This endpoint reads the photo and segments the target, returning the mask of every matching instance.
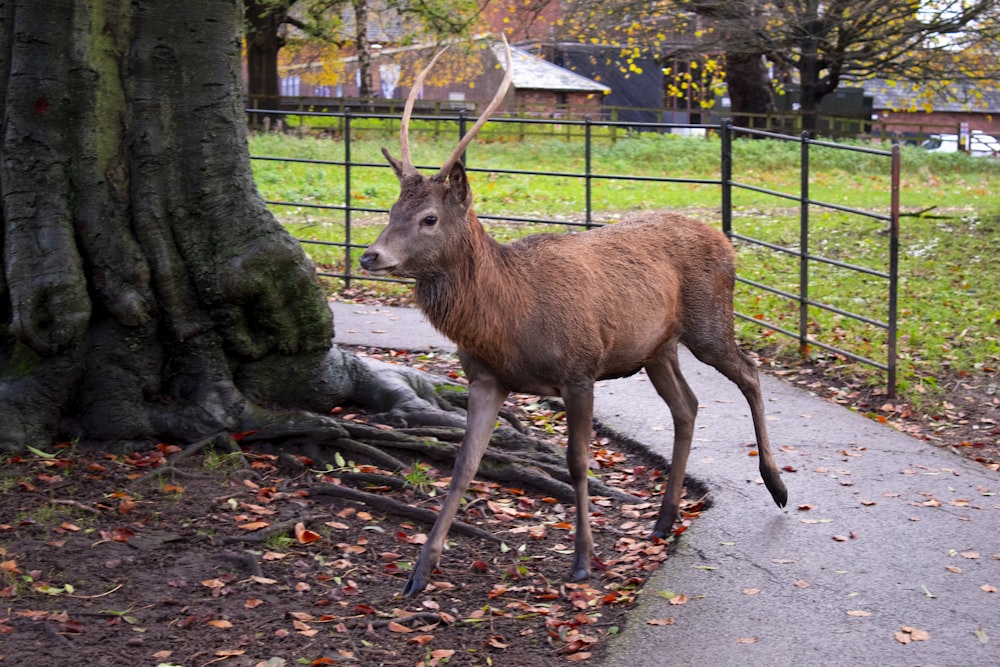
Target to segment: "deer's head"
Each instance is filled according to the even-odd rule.
[[[510,86],[512,69],[510,48],[504,36],[506,51],[506,73],[496,95],[436,174],[428,178],[411,163],[408,130],[414,102],[426,76],[444,50],[440,51],[417,77],[406,102],[400,128],[400,159],[396,159],[384,147],[382,151],[400,182],[400,195],[391,208],[388,225],[360,258],[362,267],[373,275],[394,275],[404,277],[417,277],[438,267],[454,242],[467,234],[473,197],[461,157],[469,144],[503,100]]]

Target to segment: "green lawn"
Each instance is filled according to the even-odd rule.
[[[942,369],[970,374],[1000,366],[1000,198],[1000,160],[929,153],[907,146],[902,151],[899,320],[899,389],[912,400],[933,396]],[[650,134],[608,137],[595,132],[591,174],[718,180],[720,165],[718,138]],[[561,176],[532,176],[475,172],[470,175],[480,216],[507,216],[584,222],[586,201],[583,180]],[[887,214],[890,200],[888,158],[814,146],[810,147],[810,197],[815,200]],[[719,225],[720,188],[713,184],[664,183],[594,178],[591,197],[595,221],[609,222],[635,211],[675,208]],[[888,271],[888,236],[885,222],[813,206],[810,211],[810,252],[880,271]],[[583,141],[549,137],[517,138],[495,134],[469,147],[469,167],[584,174]],[[259,189],[266,198],[301,203],[342,205],[345,193],[343,166],[253,161]],[[800,145],[789,142],[739,140],[733,143],[733,175],[738,182],[795,195],[799,192]],[[374,209],[388,209],[398,192],[398,183],[379,152],[383,144],[396,151],[395,127],[385,134],[374,129],[354,134],[351,159],[372,165],[352,167],[351,204]],[[825,265],[812,265],[810,298],[881,321],[888,319],[886,282]],[[745,190],[734,191],[734,231],[789,247],[797,247],[799,203]],[[821,340],[884,363],[885,331],[814,307],[809,313],[810,331]],[[343,162],[344,143],[332,138],[271,134],[252,137],[251,154]],[[740,275],[794,293],[800,276],[797,258],[739,243]],[[301,240],[343,241],[344,212],[275,206],[275,213]],[[737,310],[795,330],[798,325],[798,304],[741,284],[737,290]],[[430,123],[414,127],[413,152],[415,163],[432,167],[445,159],[455,138],[435,135]],[[738,333],[750,346],[778,346],[787,355],[797,354],[797,341],[770,334],[757,325],[741,322]],[[386,220],[385,214],[353,213],[352,243],[370,243]],[[501,241],[547,228],[538,224],[488,222],[491,233]],[[343,267],[343,248],[306,245],[307,249],[321,267]],[[872,384],[884,383],[884,372],[851,364],[851,372],[863,374]]]

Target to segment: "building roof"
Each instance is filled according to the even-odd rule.
[[[611,91],[609,87],[537,57],[526,51],[517,47],[511,47],[512,85],[515,89],[530,90],[545,90],[571,92],[599,92],[605,94]],[[504,48],[502,42],[495,42],[492,46],[493,51],[501,65],[505,65]]]
[[[993,113],[1000,112],[1000,90],[981,89],[969,84],[956,83],[948,86],[949,95],[937,94],[926,100],[936,112],[970,112]],[[914,90],[914,84],[906,82],[892,82],[882,79],[874,79],[850,85],[862,86],[866,95],[873,97],[873,108],[877,110],[907,110],[920,111],[925,110],[925,99],[919,89]]]

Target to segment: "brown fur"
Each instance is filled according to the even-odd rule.
[[[389,224],[361,258],[367,271],[415,278],[415,300],[431,322],[458,345],[461,363],[470,382],[467,425],[447,496],[403,592],[412,596],[424,589],[439,559],[448,531],[490,439],[500,406],[510,391],[561,396],[566,404],[568,435],[567,461],[578,507],[572,580],[587,578],[594,553],[588,517],[587,471],[592,430],[593,386],[596,380],[630,375],[644,368],[673,415],[674,449],[669,477],[653,536],[668,536],[677,516],[698,403],[680,372],[676,349],[680,342],[739,386],[750,406],[758,446],[761,476],[775,501],[783,507],[788,496],[769,447],[756,367],[736,346],[733,334],[734,252],[727,238],[712,227],[675,213],[659,213],[577,234],[543,234],[502,245],[488,237],[472,209],[472,194],[465,171],[455,153],[435,177],[425,178],[409,162],[405,131],[401,131],[404,159],[400,162],[383,150],[401,183],[401,193],[390,213]]]

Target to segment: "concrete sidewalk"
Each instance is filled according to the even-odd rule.
[[[759,480],[751,450],[753,430],[748,407],[734,384],[685,353],[681,365],[701,404],[688,472],[708,485],[714,503],[682,537],[676,553],[650,579],[622,634],[613,639],[604,667],[872,665],[923,665],[987,667],[1000,665],[1000,591],[1000,555],[1000,475],[813,396],[791,385],[762,374],[771,440],[789,492],[789,508],[777,509]],[[596,390],[595,416],[605,424],[669,458],[672,439],[671,416],[643,373],[631,378],[601,382]],[[417,310],[334,303],[336,342],[405,349],[454,349],[450,342],[432,330]],[[684,594],[688,601],[682,605],[670,604],[660,591]],[[674,618],[671,625],[649,625],[648,620]]]

